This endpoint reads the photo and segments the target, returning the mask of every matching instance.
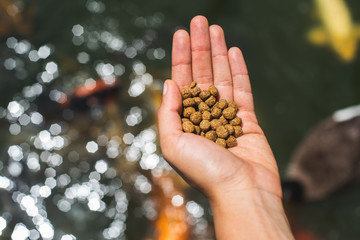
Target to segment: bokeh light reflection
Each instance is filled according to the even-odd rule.
[[[95,167],[96,171],[101,174],[105,173],[108,169],[108,165],[106,161],[102,160],[100,160],[96,162]]]
[[[67,235],[63,235],[60,240],[76,240],[76,237],[74,235],[70,234],[65,234]]]
[[[51,53],[51,50],[49,46],[45,45],[43,46],[41,46],[38,51],[37,54],[39,58],[44,59],[48,58]]]
[[[0,237],[1,235],[3,230],[6,228],[7,224],[6,220],[2,217],[0,217]]]
[[[11,236],[11,239],[14,240],[23,240],[27,239],[30,235],[30,231],[28,230],[24,224],[20,223],[16,224]]]
[[[23,152],[21,147],[16,145],[12,145],[14,146],[10,146],[8,150],[8,153],[11,158],[12,159],[16,161],[20,161],[23,157]]]
[[[52,225],[48,222],[44,222],[39,225],[38,229],[43,239],[53,239],[54,234],[54,230]]]
[[[21,164],[22,163],[16,162],[12,162],[8,165],[8,169],[7,169],[10,175],[14,177],[18,177],[22,173],[23,167]]]
[[[5,124],[7,143],[3,143],[4,157],[0,164],[0,192],[10,199],[12,212],[0,212],[0,238],[9,239],[91,239],[138,239],[127,232],[133,229],[127,227],[128,219],[134,222],[134,206],[142,212],[138,218],[153,221],[157,215],[156,202],[151,200],[155,187],[152,177],[168,174],[171,168],[159,154],[157,131],[153,121],[154,106],[149,97],[157,95],[162,86],[162,81],[150,62],[161,65],[167,56],[165,49],[155,42],[159,36],[157,29],[165,19],[163,13],[140,14],[132,1],[113,2],[111,8],[106,1],[88,0],[77,6],[87,13],[83,17],[62,19],[57,27],[46,30],[58,34],[58,38],[37,30],[47,28],[47,23],[30,29],[31,37],[18,33],[4,37],[4,54],[0,60],[1,70],[17,85],[12,94],[0,108],[0,118]],[[16,1],[8,6],[13,14],[21,14],[26,7],[21,1]],[[40,9],[34,15],[48,11],[34,3]],[[85,95],[77,96],[79,88],[84,89]],[[104,83],[106,91],[99,85],[99,81]],[[0,205],[9,203],[0,198]],[[180,203],[174,196],[175,205]],[[72,2],[67,10],[72,11]],[[133,33],[129,34],[129,28],[134,29]],[[152,228],[150,223],[144,228]],[[182,205],[187,204],[184,197]],[[65,11],[58,7],[58,12]]]
[[[9,179],[6,177],[0,176],[0,187],[1,189],[5,189],[9,191],[10,190],[14,187],[14,182]]]
[[[7,106],[8,111],[13,118],[17,118],[21,116],[24,112],[24,108],[19,102],[15,101],[11,101],[8,105],[8,108]]]

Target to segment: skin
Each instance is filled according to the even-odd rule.
[[[190,26],[190,36],[185,30],[178,30],[173,36],[172,65],[172,80],[165,80],[163,100],[162,104],[158,112],[160,141],[163,156],[181,175],[190,185],[199,190],[208,198],[213,212],[217,239],[221,240],[258,239],[293,239],[282,203],[282,194],[278,169],[273,153],[263,132],[258,123],[254,109],[253,97],[248,73],[242,53],[239,48],[233,47],[228,50],[225,41],[224,33],[221,27],[216,25],[209,26],[206,18],[202,16],[197,16],[192,19]],[[219,97],[231,101],[235,101],[239,107],[237,115],[243,119],[243,135],[237,139],[239,145],[229,149],[225,149],[215,143],[197,135],[183,132],[181,126],[181,109],[182,99],[180,93],[182,87],[189,86],[192,81],[196,81],[201,89],[207,88],[211,85],[215,85],[219,91]]]

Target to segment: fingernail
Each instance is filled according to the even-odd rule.
[[[167,91],[167,85],[165,80],[163,87],[163,95],[165,95]]]

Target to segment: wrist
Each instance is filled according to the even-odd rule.
[[[234,174],[229,173],[226,179],[221,179],[210,189],[208,197],[211,205],[214,206],[243,205],[251,204],[258,207],[266,208],[271,207],[279,209],[283,209],[282,204],[282,193],[280,181],[278,174],[265,172],[255,173],[248,165],[244,164],[241,168],[243,172],[237,170]],[[260,184],[256,181],[259,177],[255,176],[260,174],[269,181],[264,181]]]
[[[269,193],[256,190],[250,190],[248,191],[234,192],[230,194],[223,194],[214,198],[210,199],[210,203],[214,218],[217,238],[219,240],[224,239],[228,240],[237,239],[293,239],[293,238],[283,207],[281,197]],[[235,224],[237,223],[241,223],[241,225]]]
[[[241,209],[245,208],[264,209],[282,213],[284,211],[281,197],[265,191],[256,189],[252,189],[250,190],[243,190],[227,192],[228,191],[222,191],[212,195],[209,199],[210,204],[213,209],[218,209],[237,208]]]

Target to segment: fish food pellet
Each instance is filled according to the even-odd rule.
[[[225,127],[229,133],[230,135],[234,135],[235,131],[234,127],[232,125],[228,124],[226,125],[225,126]]]
[[[203,102],[201,98],[199,97],[195,97],[193,98],[194,100],[196,105],[198,105],[202,102]]]
[[[229,132],[225,126],[220,126],[216,129],[216,133],[218,137],[226,139],[229,135]]]
[[[224,99],[217,100],[219,93],[217,88],[213,85],[206,89],[202,90],[198,87],[196,82],[192,82],[189,87],[185,87],[180,91],[183,99],[182,126],[184,132],[197,134],[210,140],[223,147],[229,148],[230,147],[236,146],[237,142],[236,138],[242,135],[243,132],[241,126],[242,122],[240,117],[236,117],[238,107],[235,102],[228,102]]]
[[[195,125],[194,128],[195,133],[198,135],[200,135],[201,131],[200,127]]]
[[[219,121],[223,124],[221,125],[225,125],[229,123],[228,122],[225,118],[226,117],[222,116],[219,118]]]
[[[221,99],[220,101],[219,99],[218,106],[220,109],[224,109],[228,107],[228,103],[225,99]]]
[[[213,130],[209,131],[205,134],[205,136],[206,138],[210,140],[215,142],[217,137],[216,132]]]
[[[242,132],[242,130],[241,126],[234,126],[234,137],[236,137],[236,138],[240,136],[241,136]]]
[[[206,104],[207,103],[201,102],[198,106],[199,111],[202,112],[206,111],[210,111],[210,107]]]
[[[216,98],[218,94],[218,92],[217,88],[213,85],[211,85],[208,89],[211,95],[215,97]]]
[[[200,123],[202,119],[201,113],[199,112],[195,112],[191,114],[190,119],[191,122],[196,125],[200,124]]]
[[[185,86],[182,90],[181,88],[181,94],[183,98],[184,99],[188,98],[192,96],[190,89],[186,87]]]
[[[211,127],[210,121],[208,120],[202,120],[200,123],[200,129],[204,132],[208,131]]]
[[[216,107],[214,108],[213,108],[211,112],[211,116],[214,118],[219,118],[220,117],[222,112],[220,108]]]
[[[214,119],[209,123],[211,123],[211,127],[214,131],[215,130],[219,127],[222,126],[222,125],[219,119]]]
[[[226,119],[230,120],[234,118],[236,115],[236,109],[232,107],[227,107],[229,108],[225,108],[223,111],[223,115]]]
[[[216,102],[216,98],[214,96],[210,96],[205,102],[209,107],[212,107]]]
[[[190,87],[191,89],[196,87],[197,85],[197,84],[194,80],[190,85]]]
[[[201,90],[199,87],[195,87],[190,90],[193,97],[196,97],[200,94]]]
[[[187,118],[182,118],[182,123],[186,122],[187,121],[191,121]]]
[[[232,101],[233,102],[229,102],[228,106],[231,107],[233,107],[237,112],[238,108],[238,107],[236,103]]]
[[[208,111],[204,111],[202,114],[202,119],[205,120],[211,120],[212,117],[210,112]]]
[[[236,146],[237,142],[236,138],[234,136],[230,136],[226,141],[226,144],[228,148]]]
[[[188,107],[195,106],[195,102],[193,98],[188,98],[183,100],[183,105],[184,107]]]
[[[192,122],[190,121],[186,121],[184,122],[183,122],[182,126],[184,131],[190,133],[194,132],[195,128]]]
[[[225,148],[226,148],[227,144],[226,145],[226,140],[221,138],[217,138],[216,141],[217,144]]]
[[[184,109],[183,115],[185,118],[189,118],[190,117],[192,113],[196,112],[195,108],[193,107],[188,107]]]
[[[241,123],[241,119],[242,118],[236,117],[229,122],[229,123],[234,126],[239,126]]]
[[[203,101],[207,100],[210,96],[211,94],[209,90],[202,90],[199,95],[199,96]]]

